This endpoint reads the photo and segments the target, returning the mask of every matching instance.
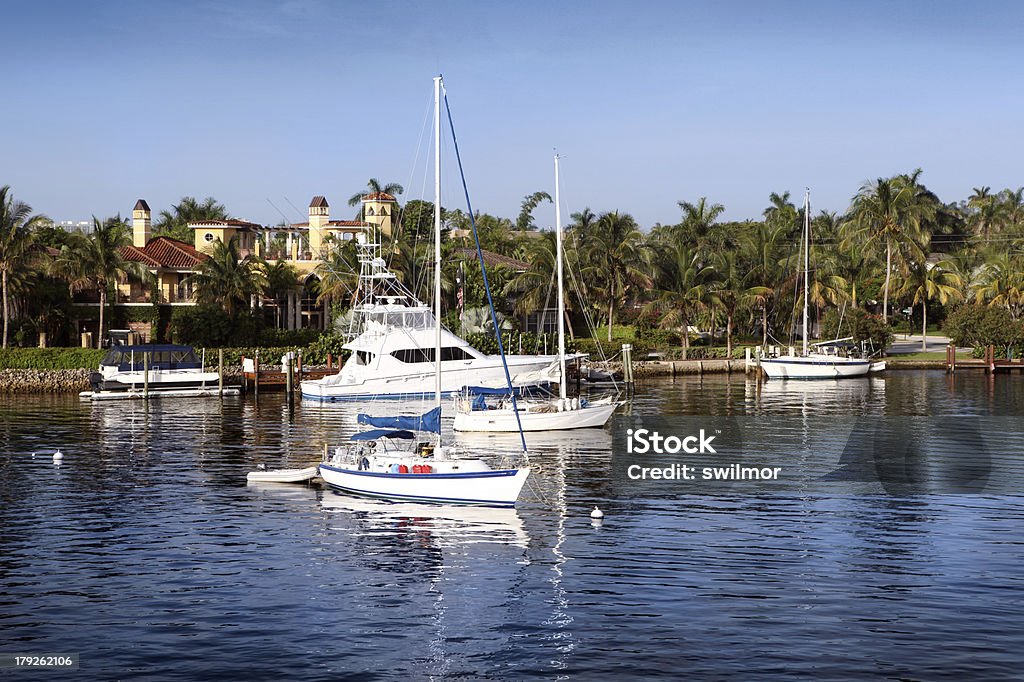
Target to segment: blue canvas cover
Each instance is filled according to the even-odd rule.
[[[374,429],[357,433],[352,436],[350,440],[357,441],[367,441],[376,440],[380,438],[409,439],[413,439],[417,437],[413,432],[405,430]]]
[[[440,423],[441,407],[437,407],[420,416],[398,416],[374,417],[361,413],[357,415],[357,423],[384,428],[404,429],[427,432],[440,433]]]

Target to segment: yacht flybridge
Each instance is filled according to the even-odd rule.
[[[337,375],[301,382],[302,398],[325,401],[377,398],[429,398],[435,393],[435,345],[436,321],[433,311],[402,284],[381,256],[380,244],[370,240],[371,233],[358,235],[356,245],[360,267],[359,287],[362,297],[353,310],[351,341],[344,346],[352,353]],[[465,386],[498,387],[506,383],[501,357],[485,355],[474,348],[466,341],[440,326],[441,393],[454,394]],[[520,355],[506,358],[514,383],[519,385],[543,383],[552,379],[558,372],[558,355]]]

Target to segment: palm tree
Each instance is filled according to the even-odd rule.
[[[348,201],[348,206],[355,206],[359,205],[363,197],[376,194],[401,195],[404,191],[403,186],[397,183],[392,183],[383,184],[376,178],[370,178],[367,183],[367,191],[358,192],[352,195]]]
[[[359,282],[359,267],[356,256],[354,239],[342,243],[339,247],[329,249],[325,257],[318,264],[314,270],[314,274],[320,279],[317,303],[325,302],[334,303],[340,302],[350,297],[354,306]]]
[[[96,347],[101,348],[104,332],[104,320],[109,288],[117,283],[128,279],[143,280],[149,278],[149,273],[141,263],[127,260],[124,255],[124,249],[132,244],[131,232],[126,222],[119,215],[101,221],[93,215],[93,228],[89,234],[73,233],[67,244],[63,246],[53,265],[54,273],[68,281],[71,291],[94,287],[99,293],[99,323]]]
[[[583,273],[592,283],[592,289],[600,295],[608,309],[608,341],[612,341],[612,329],[616,302],[624,302],[633,284],[648,285],[651,277],[645,272],[650,259],[644,241],[644,237],[632,216],[615,211],[601,215],[583,247]]]
[[[39,215],[30,216],[32,208],[23,202],[14,199],[9,186],[0,187],[0,279],[2,279],[2,302],[3,324],[2,347],[6,348],[8,343],[9,311],[8,285],[10,275],[24,265],[30,255],[34,229],[46,221],[46,217]]]
[[[902,295],[913,294],[912,305],[922,304],[922,352],[927,351],[927,301],[936,299],[942,306],[953,300],[957,300],[962,296],[959,287],[963,283],[952,265],[944,260],[931,265],[925,258],[913,261],[905,275],[904,282],[897,294]]]
[[[848,214],[846,239],[847,245],[854,240],[862,240],[866,246],[877,248],[884,244],[886,258],[883,300],[883,320],[888,321],[888,305],[894,250],[900,255],[902,247],[920,237],[920,229],[922,220],[934,214],[934,206],[924,201],[915,186],[898,177],[888,179],[878,178],[875,183],[865,183],[854,198]]]
[[[265,295],[274,300],[276,305],[275,326],[281,328],[281,303],[289,291],[293,291],[301,287],[302,283],[297,268],[291,264],[279,259],[272,263],[262,258],[256,257],[254,259],[266,283]]]
[[[234,236],[226,244],[220,240],[215,241],[207,259],[200,264],[196,272],[187,279],[196,286],[196,301],[202,305],[212,305],[221,307],[230,317],[234,317],[237,306],[245,304],[253,296],[261,293],[267,286],[267,280],[262,272],[255,256],[249,254],[243,259],[239,258],[238,237]]]
[[[515,297],[515,313],[525,316],[535,312],[545,310],[550,306],[556,278],[557,249],[555,232],[546,232],[537,238],[531,240],[526,244],[524,258],[531,266],[525,271],[517,274],[507,284],[503,292],[506,297]],[[570,315],[573,301],[567,285],[564,289],[565,323],[571,339],[575,338]],[[565,269],[568,278],[575,259],[575,250],[567,239],[564,243]]]
[[[711,260],[714,271],[714,281],[710,290],[711,302],[725,314],[726,324],[727,356],[731,358],[735,316],[743,305],[769,293],[766,287],[749,284],[749,274],[746,270],[741,253],[734,249],[716,251]]]
[[[1020,257],[1004,251],[989,258],[984,264],[974,293],[976,302],[1007,308],[1013,318],[1017,320],[1019,310],[1024,301],[1024,264]]]
[[[717,223],[717,218],[726,210],[722,204],[708,204],[706,197],[701,197],[695,205],[684,201],[677,201],[678,205],[682,211],[682,220],[676,229],[679,239],[703,246],[716,240],[712,239]]]
[[[696,248],[684,241],[667,246],[657,266],[654,294],[656,298],[646,306],[647,310],[659,313],[661,328],[681,328],[683,340],[683,360],[687,357],[690,322],[694,320],[697,314],[707,306],[713,269],[702,264],[703,257]]]
[[[782,276],[780,265],[780,247],[787,239],[790,227],[784,224],[773,225],[766,221],[753,224],[749,230],[741,233],[740,250],[748,269],[745,282],[751,290],[751,301],[761,313],[762,345],[767,345],[769,333],[769,311],[774,301]]]
[[[203,221],[226,220],[230,218],[229,214],[225,206],[219,203],[212,197],[208,197],[201,202],[190,196],[185,196],[169,211],[165,210],[161,212],[154,226],[154,235],[165,236],[187,243],[191,243],[195,240],[192,231],[187,225]]]
[[[516,222],[516,229],[521,232],[525,231],[537,229],[533,222],[533,212],[542,201],[553,202],[551,197],[547,192],[541,191],[525,196],[521,205],[521,210]]]

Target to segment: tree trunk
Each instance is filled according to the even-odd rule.
[[[682,352],[682,359],[687,361],[689,342],[688,344],[689,339],[688,338],[689,334],[688,329],[689,327],[687,319],[683,319],[682,322],[683,331],[682,338],[683,345]]]
[[[567,329],[569,333],[570,340],[574,341],[575,339],[574,331],[573,329],[568,311],[566,309],[564,316],[565,324]]]
[[[922,299],[922,310],[923,314],[922,329],[922,352],[927,352],[927,306],[926,299]]]
[[[884,283],[883,306],[883,322],[887,322],[888,318],[888,307],[889,289],[891,269],[891,242],[887,238],[886,245],[886,270]]]
[[[2,347],[7,348],[8,338],[9,308],[8,305],[8,273],[5,268],[2,272],[2,300],[3,326]]]
[[[767,328],[767,313],[766,306],[762,306],[762,325],[763,337],[762,346],[765,347],[767,346],[768,335]]]
[[[608,319],[608,342],[610,343],[612,340],[612,323],[613,313],[614,299],[610,298],[609,304]]]
[[[96,346],[97,349],[102,348],[102,338],[104,326],[104,311],[106,304],[106,290],[105,283],[101,285],[100,292],[100,299],[99,322],[98,335]]]
[[[727,315],[727,326],[726,330],[727,336],[727,358],[731,359],[732,355],[732,343],[733,321],[733,315],[731,311]]]

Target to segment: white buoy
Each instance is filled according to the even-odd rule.
[[[604,514],[596,505],[590,515],[591,519],[603,519]]]
[[[54,464],[60,464],[63,459],[63,454],[58,448],[52,456]]]
[[[36,453],[34,452],[33,451],[31,455],[33,459],[36,457]]]

